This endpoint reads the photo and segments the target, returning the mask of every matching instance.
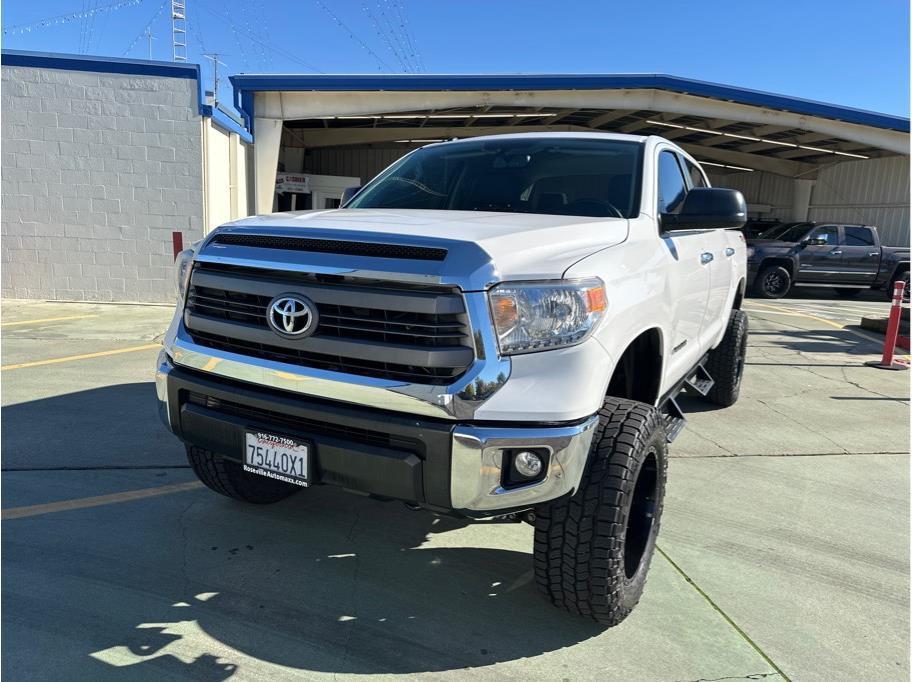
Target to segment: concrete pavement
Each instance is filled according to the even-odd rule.
[[[531,582],[531,528],[514,524],[469,524],[345,494],[332,488],[313,488],[272,507],[246,507],[199,489],[7,520],[2,523],[3,673],[14,679],[317,679],[372,674],[380,678],[627,680],[781,679],[808,680],[908,680],[909,474],[908,373],[888,373],[860,366],[879,352],[875,340],[840,328],[851,313],[815,299],[748,303],[752,334],[741,401],[724,411],[687,399],[688,428],[672,446],[665,516],[646,592],[630,619],[608,631],[555,610],[538,597]],[[3,509],[156,488],[192,481],[181,446],[156,421],[152,383],[154,349],[3,371]],[[75,319],[3,326],[3,365],[147,345],[163,330],[170,313],[166,308],[4,302],[2,324],[67,316]],[[834,302],[843,307],[883,306],[880,302]]]

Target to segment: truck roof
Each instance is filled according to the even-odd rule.
[[[517,139],[528,138],[547,138],[570,139],[575,138],[621,140],[642,143],[647,140],[648,136],[603,132],[524,132],[522,133],[509,133],[462,138],[431,144],[457,144],[469,142],[489,137]]]

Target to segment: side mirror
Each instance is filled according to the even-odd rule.
[[[828,244],[827,240],[823,238],[807,238],[802,243],[806,246],[824,246]]]
[[[343,190],[340,204],[343,208],[362,188],[360,187],[350,187]]]
[[[742,228],[747,220],[747,209],[745,200],[742,194],[736,190],[720,188],[694,188],[687,194],[680,212],[676,214],[661,214],[661,222],[663,230],[714,229]]]

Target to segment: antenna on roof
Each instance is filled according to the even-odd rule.
[[[220,80],[218,74],[218,67],[220,63],[223,66],[228,66],[227,64],[219,60],[219,53],[203,53],[203,57],[211,60],[213,69],[213,103],[216,107],[218,104],[218,96]]]
[[[144,31],[143,36],[147,39],[148,43],[148,57],[151,61],[153,57],[153,50],[152,41],[155,39],[149,26],[147,26]]]

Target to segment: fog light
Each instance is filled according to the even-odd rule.
[[[535,478],[541,473],[543,465],[542,458],[536,453],[529,451],[521,451],[514,456],[513,465],[517,472],[524,477],[529,478]]]

